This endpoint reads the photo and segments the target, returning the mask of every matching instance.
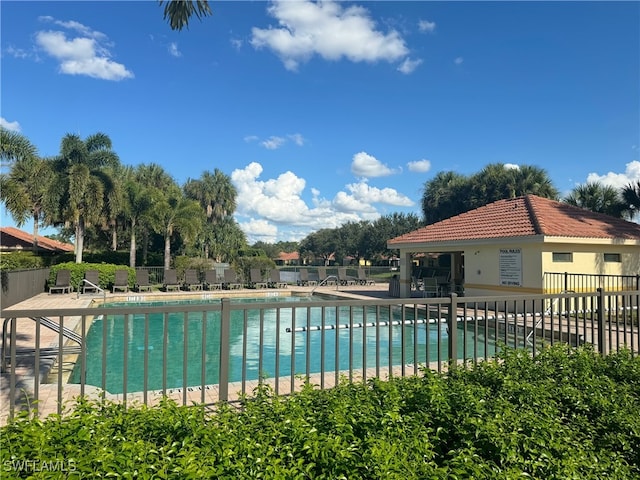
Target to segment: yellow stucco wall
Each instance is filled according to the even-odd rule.
[[[544,272],[619,275],[640,275],[640,244],[619,244],[603,242],[597,243],[589,243],[585,240],[579,240],[544,242],[542,237],[535,239],[519,239],[492,244],[480,244],[472,247],[466,245],[455,249],[464,252],[464,268],[465,292],[466,296],[529,294],[544,293]],[[520,286],[500,284],[501,249],[508,251],[520,251],[512,257],[518,260],[518,265],[509,265],[510,273],[520,273]],[[567,252],[573,255],[573,262],[553,262],[553,252]],[[604,262],[604,253],[620,253],[622,262]],[[504,273],[505,259],[502,255],[503,279],[507,278]],[[439,251],[434,248],[425,248],[424,252]],[[442,248],[440,252],[454,249]]]

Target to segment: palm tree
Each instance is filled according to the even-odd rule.
[[[163,235],[164,239],[164,268],[169,270],[171,263],[171,241],[174,233],[178,233],[183,239],[187,243],[195,241],[197,235],[200,231],[204,222],[204,215],[198,202],[186,198],[178,186],[174,184],[172,187],[162,192],[162,196],[154,205],[152,215],[153,217],[152,224],[155,230]]]
[[[227,216],[218,223],[213,226],[212,231],[213,242],[212,245],[212,255],[217,262],[229,262],[236,257],[238,252],[247,246],[246,236],[238,224],[232,216]]]
[[[189,19],[194,15],[199,18],[213,14],[207,0],[196,0],[195,2],[192,0],[167,0],[164,10],[164,19],[169,21],[172,30],[176,30],[180,31],[183,27],[188,26]],[[165,3],[165,0],[159,0],[160,7]]]
[[[104,212],[105,198],[111,186],[105,167],[115,167],[120,164],[117,154],[111,150],[112,144],[110,139],[106,134],[97,133],[82,140],[78,135],[68,134],[62,139],[59,157],[55,161],[56,176],[51,193],[55,199],[56,211],[55,224],[71,224],[74,229],[76,263],[81,263],[83,253],[85,232],[87,227],[93,225],[101,225],[104,220]]]
[[[446,172],[438,172],[434,178],[425,184],[422,200],[422,207],[424,220],[426,224],[431,224],[458,214],[471,209],[471,207],[468,202],[469,194],[469,181],[467,177],[452,171]]]
[[[2,167],[9,166],[16,161],[29,159],[37,156],[37,149],[25,136],[17,132],[12,131],[0,126],[0,159]]]
[[[208,225],[209,225],[207,240],[204,245],[205,251],[205,258],[209,258],[210,242],[213,240],[212,229],[225,218],[233,214],[236,207],[237,190],[233,185],[230,178],[218,169],[216,168],[213,174],[207,171],[203,172],[199,180],[188,179],[184,187],[184,191],[187,197],[197,201],[205,211]]]
[[[502,162],[488,165],[470,178],[472,208],[477,208],[499,200],[532,194],[553,199],[558,199],[558,192],[545,170],[538,167],[526,165],[512,168],[506,167]]]
[[[606,214],[618,218],[622,218],[627,207],[623,201],[619,192],[616,188],[596,181],[578,185],[572,191],[564,200],[565,203],[583,208],[594,212]]]
[[[640,212],[640,180],[636,180],[623,187],[621,194],[624,202],[627,206],[628,212],[631,219],[635,218]]]
[[[13,163],[10,173],[0,175],[0,197],[19,228],[31,217],[33,223],[33,245],[37,251],[38,245],[38,232],[40,223],[45,222],[45,211],[46,199],[53,174],[50,163],[43,159],[29,155],[18,160]]]
[[[166,172],[162,166],[154,163],[142,164],[136,168],[135,177],[136,181],[145,189],[145,194],[153,204],[160,202],[163,196],[163,192],[167,191],[175,185],[173,178]],[[137,221],[137,225],[142,236],[142,262],[146,266],[151,234],[156,230],[155,221],[152,210],[150,205],[149,209],[142,212]]]

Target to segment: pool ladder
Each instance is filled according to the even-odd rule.
[[[7,371],[7,362],[11,357],[11,352],[7,350],[8,343],[7,340],[8,326],[9,322],[13,320],[13,328],[15,328],[15,318],[10,317],[5,319],[3,323],[2,340],[2,355],[0,371],[4,372]],[[76,347],[73,346],[65,348],[63,345],[62,350],[66,353],[79,353],[82,346],[82,336],[67,327],[62,327],[62,333],[64,337],[78,344]],[[60,324],[47,317],[27,317],[37,323],[39,321],[41,325],[59,334],[61,330]],[[49,347],[47,348],[39,348],[39,352],[40,358],[51,358],[59,355],[60,347]],[[16,350],[16,357],[21,356],[35,355],[36,348],[24,349]]]

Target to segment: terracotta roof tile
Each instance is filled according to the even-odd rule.
[[[38,244],[40,248],[53,251],[63,251],[70,252],[74,251],[74,246],[71,244],[61,242],[38,235]],[[25,243],[32,244],[33,240],[32,234],[30,234],[14,227],[0,227],[0,235],[9,235]]]
[[[436,242],[485,239],[539,235],[561,237],[612,239],[631,239],[640,240],[640,224],[635,223],[596,213],[553,200],[532,195],[498,201],[427,226],[390,240],[388,244]]]

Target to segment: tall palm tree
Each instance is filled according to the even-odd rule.
[[[166,172],[162,166],[154,163],[137,165],[135,175],[135,179],[145,190],[145,195],[151,199],[152,205],[160,203],[163,193],[167,191],[175,185],[174,179]],[[148,250],[151,235],[156,229],[154,215],[150,205],[149,209],[142,212],[137,221],[137,224],[142,237],[142,261],[145,266],[147,264]]]
[[[118,155],[112,150],[112,144],[110,139],[106,134],[97,133],[82,140],[78,135],[68,134],[62,139],[59,157],[55,161],[56,178],[51,193],[55,197],[57,208],[55,223],[72,225],[74,229],[76,263],[81,263],[83,253],[85,232],[87,227],[93,225],[101,225],[104,220],[105,196],[111,186],[105,166],[116,167],[119,163]]]
[[[0,166],[4,167],[9,166],[16,161],[29,159],[37,156],[37,148],[31,143],[27,137],[17,132],[12,131],[0,126]]]
[[[46,198],[53,175],[50,162],[35,156],[26,156],[12,164],[10,174],[0,174],[0,198],[19,228],[31,217],[33,224],[33,245],[37,251],[39,225],[45,221],[45,207],[47,203]]]
[[[199,179],[188,179],[184,187],[184,190],[187,197],[197,201],[205,211],[208,224],[211,228],[207,229],[211,234],[212,228],[217,225],[225,218],[233,214],[236,208],[237,190],[233,185],[229,176],[216,168],[213,174],[208,171],[203,172]],[[205,258],[209,258],[210,242],[206,242],[204,246],[205,250]],[[207,237],[210,241],[214,238],[210,233]]]
[[[572,191],[564,200],[565,203],[583,208],[594,212],[606,214],[618,218],[622,218],[627,207],[623,201],[619,192],[616,188],[596,181],[578,185]]]
[[[631,182],[622,189],[621,194],[624,202],[627,206],[628,212],[631,220],[640,214],[640,180],[636,180],[635,182]]]
[[[186,198],[179,187],[174,184],[174,186],[162,192],[162,196],[154,205],[152,214],[153,218],[152,224],[157,232],[162,234],[164,238],[164,268],[169,270],[171,263],[171,241],[174,233],[178,233],[185,242],[188,243],[195,241],[197,235],[200,231],[204,223],[204,215],[200,206],[196,201]]]
[[[167,0],[164,10],[164,19],[169,21],[172,30],[176,30],[180,31],[183,27],[188,26],[189,19],[194,15],[199,18],[213,14],[207,0],[196,0],[195,2],[192,0]],[[165,0],[159,0],[160,7],[165,3]]]

